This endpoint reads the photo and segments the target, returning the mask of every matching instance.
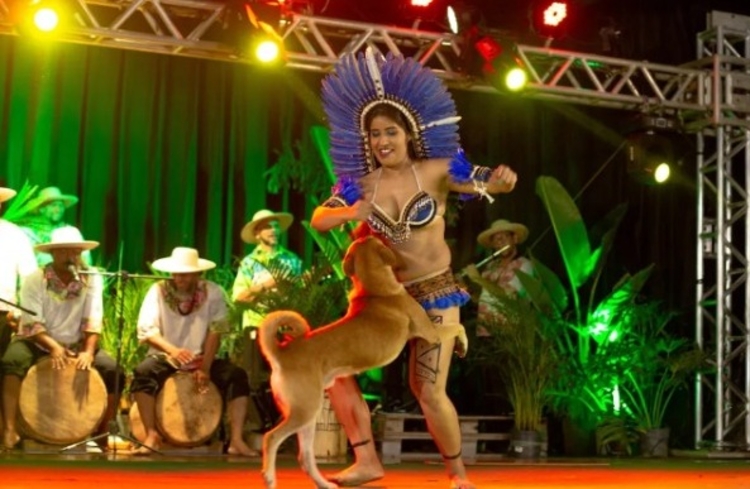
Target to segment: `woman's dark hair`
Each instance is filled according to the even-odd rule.
[[[369,133],[372,122],[375,117],[381,116],[394,121],[398,126],[404,130],[408,137],[408,141],[407,146],[409,157],[414,160],[419,159],[413,144],[413,132],[402,112],[394,106],[386,103],[376,104],[371,110],[366,113],[364,121],[365,130]],[[375,163],[379,166],[376,158],[374,158]]]

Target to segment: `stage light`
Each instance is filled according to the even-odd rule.
[[[270,63],[278,59],[280,52],[279,46],[276,42],[272,40],[265,39],[258,42],[255,48],[255,55],[258,60],[264,63]]]
[[[411,5],[415,7],[427,7],[431,5],[432,4],[432,0],[411,0]]]
[[[630,176],[641,183],[652,185],[665,183],[671,177],[671,165],[674,160],[672,142],[666,135],[659,133],[652,129],[639,131],[628,134],[627,139],[627,170]]]
[[[506,49],[495,39],[489,36],[484,36],[475,42],[475,48],[484,61],[482,69],[484,76],[494,82],[493,85],[504,91],[509,91],[516,92],[521,90],[525,87],[528,80],[527,74],[515,54],[515,46]]]
[[[480,21],[480,16],[479,12],[475,6],[470,5],[460,2],[453,2],[445,8],[445,21],[453,34],[461,34],[477,26]]]
[[[52,32],[59,24],[59,15],[53,8],[47,7],[41,7],[33,13],[33,22],[37,29],[43,32]]]
[[[541,0],[533,2],[530,7],[530,17],[532,29],[540,36],[547,38],[547,45],[549,45],[553,39],[561,39],[566,35],[571,15],[571,8],[568,2],[560,1]]]

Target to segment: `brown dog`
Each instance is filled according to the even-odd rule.
[[[263,437],[263,475],[267,488],[276,488],[275,464],[278,447],[289,436],[297,432],[299,445],[299,460],[302,467],[311,477],[319,488],[332,489],[337,485],[324,479],[317,467],[313,450],[316,419],[324,398],[324,389],[330,386],[337,377],[352,375],[373,368],[387,365],[398,356],[409,339],[419,337],[436,344],[449,330],[441,327],[440,335],[424,310],[406,291],[396,278],[391,267],[397,264],[397,256],[375,237],[365,237],[351,244],[344,260],[344,271],[352,278],[353,288],[349,295],[349,309],[342,319],[312,331],[303,317],[292,311],[279,311],[269,314],[260,326],[260,346],[272,369],[271,384],[275,400],[283,417],[282,421]],[[452,326],[453,336],[465,337],[462,326]],[[280,343],[278,337],[292,338]]]

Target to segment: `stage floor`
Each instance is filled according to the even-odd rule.
[[[105,489],[116,488],[139,489],[233,488],[254,489],[263,487],[260,471],[260,460],[217,456],[199,458],[155,456],[145,459],[119,454],[115,457],[99,455],[28,455],[17,453],[0,454],[0,489],[86,489],[90,488]],[[611,488],[665,489],[750,488],[750,460],[673,459],[659,460],[627,459],[552,459],[533,463],[507,459],[497,462],[476,464],[469,467],[471,478],[480,489],[511,488]],[[387,465],[385,478],[365,487],[396,489],[449,488],[441,464],[432,462]],[[312,488],[313,484],[299,469],[293,456],[285,455],[280,461],[278,489]],[[320,466],[323,473],[332,473],[343,466],[326,464]]]

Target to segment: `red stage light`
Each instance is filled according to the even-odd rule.
[[[566,18],[567,14],[567,4],[563,2],[554,2],[548,7],[544,11],[544,24],[549,26],[556,27]]]
[[[411,5],[417,7],[428,7],[432,2],[432,0],[411,0]]]
[[[569,26],[571,14],[571,7],[567,2],[544,0],[539,0],[532,3],[529,14],[533,30],[541,36],[551,39],[560,39],[564,37]]]

